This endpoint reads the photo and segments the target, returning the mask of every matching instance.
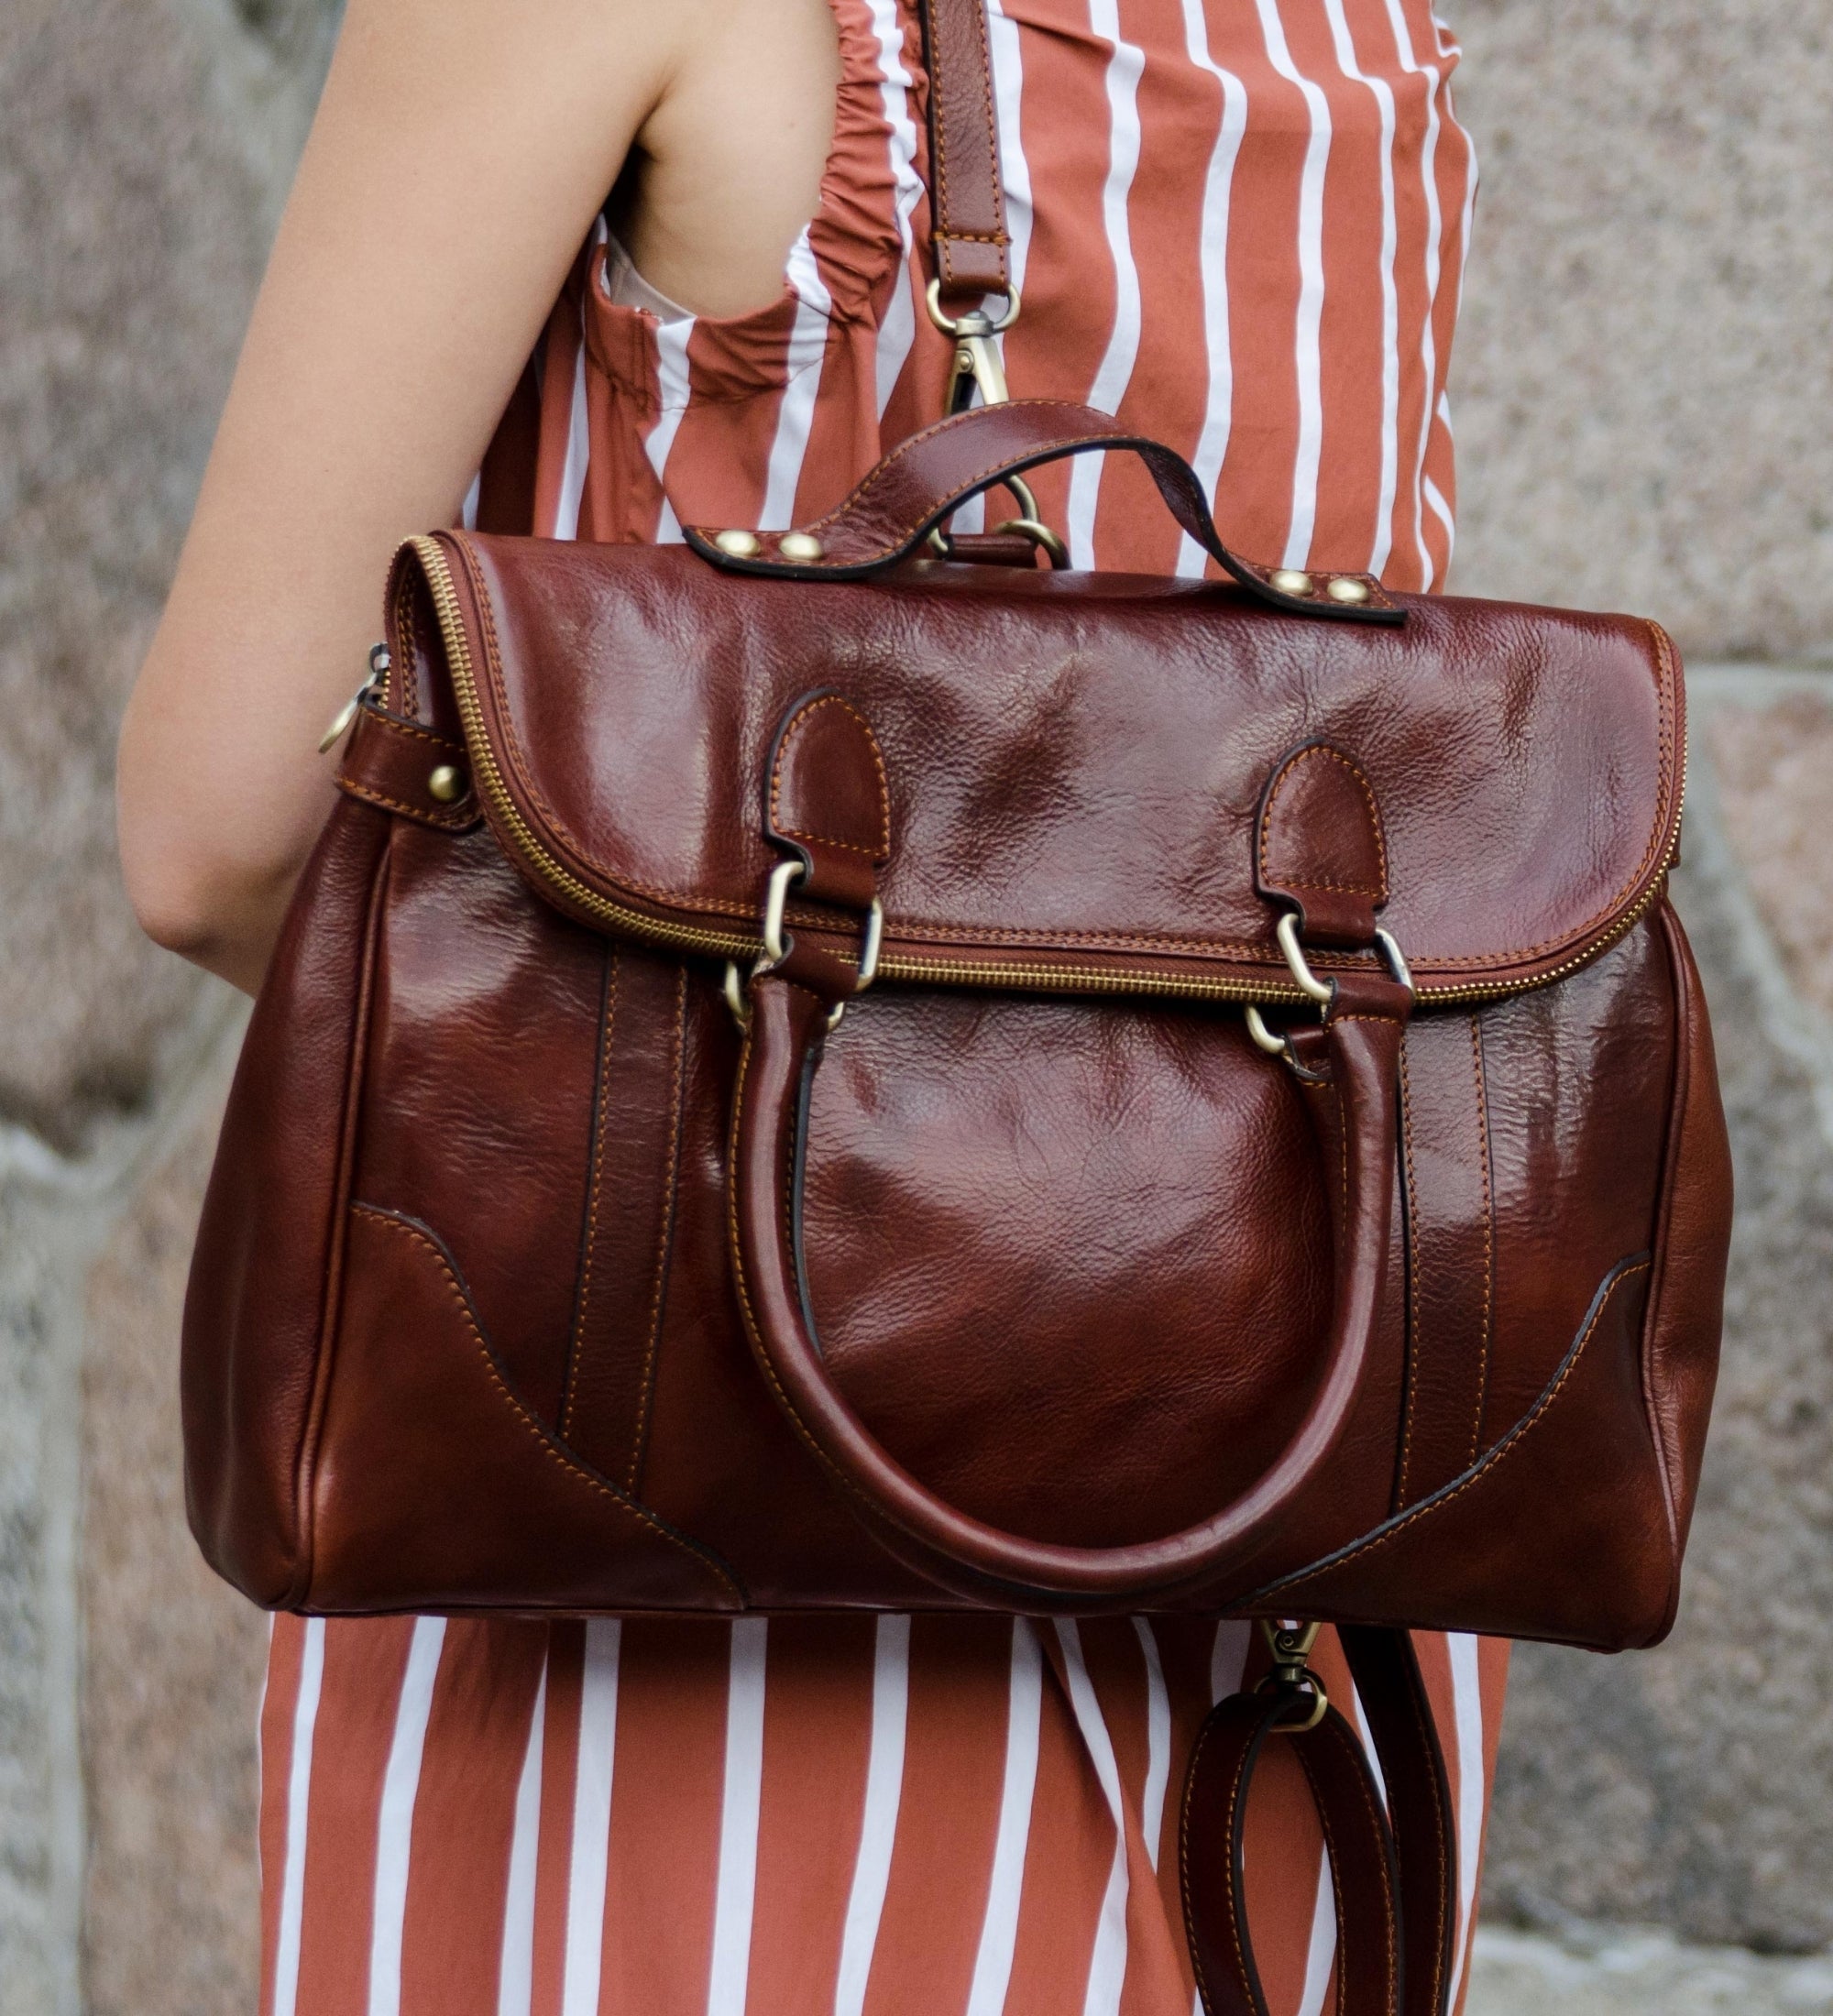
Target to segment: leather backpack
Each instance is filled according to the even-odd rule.
[[[1181,1833],[1191,1951],[1209,2016],[1266,2016],[1240,1899],[1246,1780],[1268,1742],[1293,1742],[1325,1818],[1338,1901],[1344,2016],[1443,2016],[1459,1894],[1450,1797],[1407,1627],[1630,1648],[1669,1630],[1716,1369],[1731,1195],[1706,1004],[1665,882],[1679,841],[1685,742],[1681,669],[1663,632],[1643,620],[1387,592],[1373,578],[1264,569],[1225,551],[1189,466],[1086,407],[1002,400],[985,299],[1010,291],[979,0],[931,0],[936,313],[956,337],[956,413],[896,447],[828,519],[787,534],[691,527],[682,547],[581,546],[445,531],[403,546],[389,584],[386,669],[347,725],[335,806],[302,880],[247,1035],[207,1197],[186,1308],[182,1377],[190,1518],[209,1561],[259,1605],[320,1613],[933,1609],[1255,1616],[1268,1627],[1266,1680],[1215,1709],[1191,1761]],[[1096,450],[1136,454],[1218,579],[1145,579],[1041,566],[1028,467]],[[1339,1626],[1381,1773],[1304,1663],[1318,1622]],[[1004,484],[1018,514],[992,534],[949,536],[951,513]]]

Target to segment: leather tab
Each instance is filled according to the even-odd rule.
[[[922,8],[928,74],[931,237],[935,276],[944,307],[977,307],[982,295],[1009,292],[1011,279],[984,0],[926,0]]]
[[[1263,898],[1296,907],[1306,942],[1342,947],[1367,947],[1374,942],[1376,915],[1388,900],[1386,844],[1375,794],[1360,766],[1340,750],[1322,741],[1302,746],[1284,759],[1268,784],[1257,820],[1256,885]]]
[[[426,826],[455,832],[466,830],[481,817],[465,746],[383,708],[368,699],[359,707],[339,760],[335,783],[346,794]],[[446,798],[435,794],[433,783],[440,772],[442,787],[456,786],[460,795]]]
[[[769,771],[765,824],[770,840],[802,858],[807,871],[795,894],[862,913],[869,908],[876,893],[877,871],[889,860],[891,841],[887,777],[878,742],[865,717],[839,693],[825,691],[807,695],[793,705],[778,735]]]

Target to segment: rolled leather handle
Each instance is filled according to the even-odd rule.
[[[1404,621],[1405,611],[1367,575],[1316,575],[1303,596],[1274,586],[1275,570],[1238,557],[1219,540],[1202,483],[1187,461],[1165,444],[1125,430],[1113,417],[1080,403],[1027,399],[982,407],[938,422],[895,446],[828,517],[791,532],[723,533],[716,528],[688,526],[685,538],[698,554],[729,572],[807,579],[862,578],[909,556],[934,528],[972,497],[1038,465],[1084,453],[1123,450],[1141,456],[1178,523],[1242,586],[1268,605],[1312,618],[1395,625]]]
[[[1330,1462],[1360,1386],[1382,1300],[1395,1178],[1399,1049],[1411,999],[1410,992],[1372,973],[1345,976],[1323,1028],[1308,1042],[1301,1082],[1328,1168],[1343,1167],[1343,1182],[1330,1182],[1334,1244],[1333,1319],[1323,1374],[1309,1409],[1283,1452],[1245,1495],[1201,1523],[1155,1541],[1108,1548],[1064,1547],[1004,1532],[949,1504],[899,1464],[864,1424],[829,1372],[817,1337],[799,1259],[797,1199],[808,1091],[832,1003],[779,971],[752,982],[748,1032],[736,1088],[728,1194],[734,1272],[747,1331],[764,1377],[801,1438],[893,1551],[946,1588],[1015,1608],[1107,1608],[1218,1583],[1261,1551],[1286,1509]]]

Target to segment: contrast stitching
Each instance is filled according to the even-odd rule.
[[[368,708],[360,718],[369,719],[378,729],[434,743],[443,750],[459,757],[466,753],[463,742],[455,742],[425,728],[390,714]]]
[[[1624,1268],[1613,1278],[1556,1380],[1506,1440],[1498,1445],[1476,1470],[1442,1496],[1430,1497],[1385,1528],[1318,1564],[1270,1583],[1254,1594],[1256,1603],[1338,1569],[1389,1543],[1423,1517],[1439,1512],[1494,1471],[1514,1452],[1543,1417],[1575,1373],[1604,1314],[1623,1282],[1649,1269],[1651,1261],[1644,1259]]]
[[[786,836],[863,855],[874,862],[889,854],[891,843],[888,777],[876,736],[865,716],[840,694],[826,694],[812,699],[799,708],[781,734],[770,786],[770,817],[772,825]],[[876,852],[854,843],[782,826],[779,817],[783,770],[794,736],[818,709],[830,706],[840,707],[862,729],[872,755],[879,787],[880,839]]]
[[[1486,1411],[1489,1359],[1492,1343],[1494,1282],[1494,1214],[1490,1163],[1490,1145],[1480,1019],[1474,1012],[1470,1017],[1474,1072],[1477,1110],[1477,1139],[1482,1195],[1484,1245],[1483,1310],[1476,1400],[1467,1461],[1474,1463],[1479,1453],[1483,1416]]]
[[[338,788],[346,794],[386,809],[410,816],[422,822],[449,830],[459,830],[474,823],[478,815],[474,811],[434,812],[413,803],[393,797],[356,781],[340,772],[336,780]]]
[[[677,967],[677,978],[668,1148],[664,1178],[662,1220],[658,1234],[647,1339],[639,1387],[635,1430],[626,1485],[634,1495],[642,1455],[663,1310],[668,1252],[674,1231],[681,1126],[687,970],[685,965]]]
[[[418,707],[416,664],[421,639],[412,610],[413,581],[411,574],[404,568],[396,590],[392,619],[392,626],[407,647],[402,654],[404,662],[401,668],[401,685],[403,713],[413,714]]]
[[[465,568],[484,633],[485,672],[494,696],[505,755],[525,794],[588,878],[631,894],[703,914],[750,917],[752,908],[723,898],[672,891],[611,874],[595,861],[532,783],[505,693],[490,597],[481,583],[468,542],[456,532],[447,535]],[[1640,865],[1604,904],[1586,921],[1538,944],[1500,953],[1443,955],[1414,949],[1414,962],[1441,970],[1487,970],[1532,962],[1549,951],[1573,946],[1613,918],[1648,873],[1672,821],[1672,797],[1667,789],[1672,761],[1674,664],[1672,646],[1659,624],[1645,624],[1657,657],[1655,680],[1660,718],[1658,751],[1663,805],[1658,812]],[[973,943],[1050,944],[1114,949],[1188,947],[1194,956],[1240,958],[1266,964],[1277,963],[1269,948],[1238,940],[1204,941],[1155,934],[1070,933],[1054,934],[992,926],[963,932],[960,927],[899,919],[895,936],[952,945]],[[908,438],[880,466],[881,471],[951,421],[944,420]],[[830,525],[849,506],[845,502],[817,525]],[[1061,405],[1060,401],[1027,400],[1009,403],[1035,407]]]
[[[1290,885],[1365,894],[1385,902],[1388,887],[1388,871],[1383,827],[1376,797],[1365,773],[1353,760],[1328,744],[1312,744],[1294,753],[1283,765],[1268,794],[1265,816],[1260,821],[1258,859],[1261,880],[1270,886],[1274,881],[1268,856],[1268,828],[1279,796],[1298,766],[1315,758],[1331,761],[1348,771],[1360,789],[1368,811],[1377,848],[1378,882],[1375,887],[1355,882],[1340,882],[1324,880]]]
[[[1419,1309],[1420,1243],[1413,1122],[1405,1033],[1399,1046],[1399,1077],[1408,1232],[1407,1300],[1408,1328],[1407,1375],[1399,1463],[1396,1487],[1397,1510],[1405,1508],[1412,1433],[1415,1423],[1420,1356]]]
[[[1318,1815],[1334,1870],[1342,1871],[1327,1805],[1319,1789],[1318,1778],[1303,1746],[1300,1746],[1300,1759],[1312,1791],[1314,1808]],[[1395,1978],[1396,1944],[1392,1893],[1385,1882],[1382,1889],[1386,1975],[1390,1989]],[[1378,1841],[1380,1827],[1364,1769],[1356,1768],[1350,1776],[1363,1804],[1372,1830]],[[1333,1885],[1338,1928],[1339,1948],[1347,1966],[1345,1885],[1340,1879]],[[1348,1733],[1338,1739],[1340,1748],[1357,1740]]]
[[[745,1603],[745,1594],[722,1566],[624,1494],[565,1455],[500,1376],[459,1281],[435,1243],[418,1229],[374,1205],[353,1203],[352,1211],[371,1219],[425,1247],[445,1276],[463,1320],[477,1343],[488,1375],[538,1444],[562,1470],[611,1501],[714,1575],[730,1592],[741,1607]]]
[[[620,955],[615,945],[609,950],[599,1049],[597,1113],[585,1249],[561,1422],[562,1433],[571,1433],[581,1352],[584,1344],[596,1253],[603,1159],[609,1123],[616,1003]]]
[[[1189,1872],[1189,1841],[1197,1770],[1204,1744],[1214,1740],[1207,1720],[1198,1739],[1187,1776],[1185,1795],[1180,1807],[1180,1890],[1188,1926],[1194,1934],[1195,1922]],[[1222,1832],[1224,1854],[1233,1864],[1235,1816],[1248,1763],[1248,1752],[1245,1747],[1237,1759],[1224,1811]],[[1241,1941],[1238,1903],[1231,1879],[1225,1890],[1229,1902],[1226,1914],[1237,1970],[1250,2006],[1254,2002],[1253,1979]],[[1199,1941],[1193,1935],[1189,1942],[1194,1974],[1206,2012],[1212,2006]]]
[[[1436,2010],[1444,1965],[1443,1923],[1449,1900],[1445,1898],[1444,1860],[1441,1846],[1445,1836],[1446,1823],[1438,1772],[1429,1769],[1424,1774],[1433,1809],[1435,1860],[1440,1872],[1438,1888],[1441,1903],[1440,1936],[1434,1943],[1432,1960],[1434,1991],[1431,2006]],[[1409,1683],[1404,1691],[1422,1747],[1429,1754],[1436,1741],[1436,1726],[1430,1726],[1422,1706],[1421,1689]],[[1407,1658],[1414,1657],[1409,1645]]]

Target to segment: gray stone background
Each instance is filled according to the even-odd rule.
[[[1679,897],[1708,976],[1735,1138],[1740,1198],[1724,1375],[1679,1628],[1660,1652],[1606,1660],[1536,1648],[1519,1654],[1499,1771],[1474,2011],[1833,2009],[1833,11],[1762,0],[1461,0],[1461,114],[1476,133],[1486,176],[1453,385],[1463,463],[1459,587],[1662,615],[1694,664],[1694,771]],[[113,873],[110,775],[114,722],[159,605],[327,45],[324,0],[8,0],[0,13],[0,2012],[6,2016],[223,2016],[254,2008],[253,1717],[263,1625],[202,1567],[183,1533],[172,1368],[188,1244],[239,1020],[229,997],[139,941]]]

